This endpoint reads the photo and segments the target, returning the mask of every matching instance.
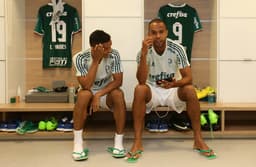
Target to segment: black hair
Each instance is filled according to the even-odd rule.
[[[110,41],[111,37],[110,35],[102,30],[96,30],[90,34],[89,41],[91,47],[93,47],[98,44],[103,43]]]
[[[154,23],[163,23],[165,26],[167,30],[167,28],[166,23],[162,20],[158,18],[156,18],[152,19],[149,23],[148,26],[149,28],[151,24]]]

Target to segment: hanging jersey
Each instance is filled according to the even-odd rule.
[[[192,7],[186,4],[180,5],[181,6],[177,6],[170,4],[168,4],[161,7],[160,8],[158,12],[158,17],[162,20],[164,21],[167,26],[168,30],[168,37],[173,40],[184,46],[187,53],[188,59],[190,63],[191,61],[191,53],[193,40],[194,36],[194,32],[198,31],[202,29],[202,26],[196,10]]]
[[[177,70],[177,69],[181,69],[186,67],[190,65],[187,58],[186,53],[183,46],[175,42],[170,39],[166,39],[166,46],[165,50],[162,55],[158,54],[152,46],[148,50],[147,59],[147,63],[149,71],[148,73],[147,82],[148,83],[152,85],[156,85],[156,80],[161,80],[167,78],[174,77]],[[138,65],[140,63],[141,51],[140,51],[137,56],[137,61]]]
[[[100,63],[98,67],[94,83],[92,87],[92,90],[97,90],[101,89],[107,85],[107,84],[113,80],[112,75],[113,74],[118,73],[122,73],[123,71],[119,53],[117,50],[113,49],[112,50],[107,58],[103,58]],[[91,53],[91,49],[85,50],[87,51],[77,53],[73,58],[73,62],[76,69],[76,76],[86,76],[93,61]]]
[[[51,21],[53,13],[53,8],[52,3],[48,3],[48,4],[41,7],[38,12],[37,21],[36,25],[34,29],[35,33],[43,36],[42,42],[43,44],[43,68],[62,67],[66,67],[70,68],[72,65],[72,35],[77,32],[81,31],[81,26],[78,14],[76,9],[68,4],[64,3],[64,8],[63,13],[60,14],[58,22],[52,24]]]

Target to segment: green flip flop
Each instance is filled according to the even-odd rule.
[[[87,160],[88,158],[88,154],[89,150],[88,149],[84,149],[83,152],[73,152],[72,155],[74,160],[77,161]]]
[[[109,147],[108,146],[107,151],[112,154],[113,157],[117,158],[121,158],[125,157],[126,153],[125,155],[125,149],[123,149],[121,150],[113,147]]]
[[[207,155],[208,154],[203,154],[206,153],[210,153],[214,150],[210,149],[205,150],[201,149],[193,149],[196,151],[200,153],[200,154],[208,159],[215,159],[217,157],[215,153]]]
[[[127,153],[131,156],[129,157],[127,157],[126,161],[129,163],[136,163],[140,157],[143,152],[142,150],[138,150],[135,152],[129,152]]]

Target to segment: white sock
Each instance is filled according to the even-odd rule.
[[[83,152],[83,130],[75,130],[73,131],[74,135],[74,147],[73,151],[76,152]]]
[[[119,134],[115,133],[114,142],[114,148],[116,148],[120,150],[123,150],[124,149],[123,144],[123,137],[124,135],[123,134]]]

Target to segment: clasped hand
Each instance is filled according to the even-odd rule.
[[[163,80],[159,81],[159,86],[163,88],[168,89],[174,87],[174,80],[175,82],[174,78],[173,81],[169,81]]]

